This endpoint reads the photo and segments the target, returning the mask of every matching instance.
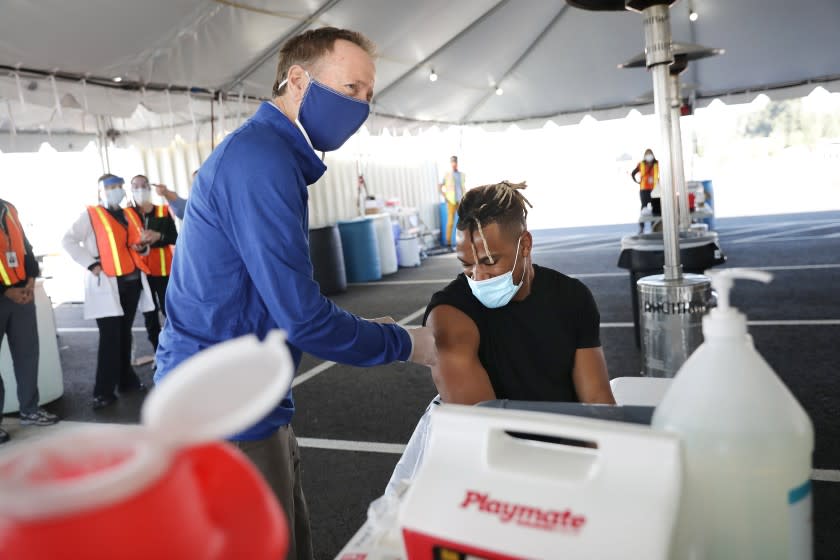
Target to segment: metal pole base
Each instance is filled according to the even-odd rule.
[[[697,274],[684,274],[679,280],[669,280],[664,275],[646,276],[637,282],[642,362],[642,375],[653,377],[674,377],[687,359],[703,341],[702,328],[702,317],[713,303],[711,284],[709,277]]]

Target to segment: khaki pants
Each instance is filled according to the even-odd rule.
[[[452,232],[454,225],[455,216],[459,206],[457,203],[453,204],[447,201],[447,218],[445,240],[446,238],[446,246],[451,246],[452,242]]]
[[[313,560],[313,555],[308,508],[302,489],[300,455],[296,439],[291,426],[283,426],[277,432],[262,440],[233,442],[251,461],[261,473],[274,492],[284,509],[289,525],[289,545],[288,560]]]

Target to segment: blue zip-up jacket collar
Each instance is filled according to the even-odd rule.
[[[307,139],[296,123],[292,122],[273,102],[264,101],[251,119],[264,123],[276,130],[280,135],[288,141],[294,152],[296,159],[304,178],[306,185],[314,184],[325,172],[327,168],[323,161],[319,158]]]

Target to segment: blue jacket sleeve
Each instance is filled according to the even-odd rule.
[[[174,200],[168,202],[169,207],[175,215],[179,219],[183,220],[186,208],[187,200],[180,197],[178,197]]]
[[[341,309],[321,294],[318,285],[313,279],[306,227],[306,187],[299,171],[280,154],[259,157],[259,163],[243,161],[242,166],[225,165],[224,177],[216,177],[214,195],[231,237],[232,244],[237,248],[250,277],[274,321],[287,332],[289,342],[304,351],[324,359],[357,366],[370,366],[408,359],[411,351],[411,340],[406,330],[396,325],[383,325],[364,320]],[[271,162],[266,170],[266,159]]]

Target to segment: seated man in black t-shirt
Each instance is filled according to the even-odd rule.
[[[557,401],[614,404],[599,334],[600,315],[590,291],[579,281],[554,270],[531,263],[532,239],[526,223],[528,201],[519,192],[526,184],[503,183],[473,188],[465,194],[458,211],[457,255],[465,271],[445,288],[433,295],[423,323],[433,328],[439,354],[437,367],[432,368],[433,379],[445,403],[471,404],[494,399]]]

